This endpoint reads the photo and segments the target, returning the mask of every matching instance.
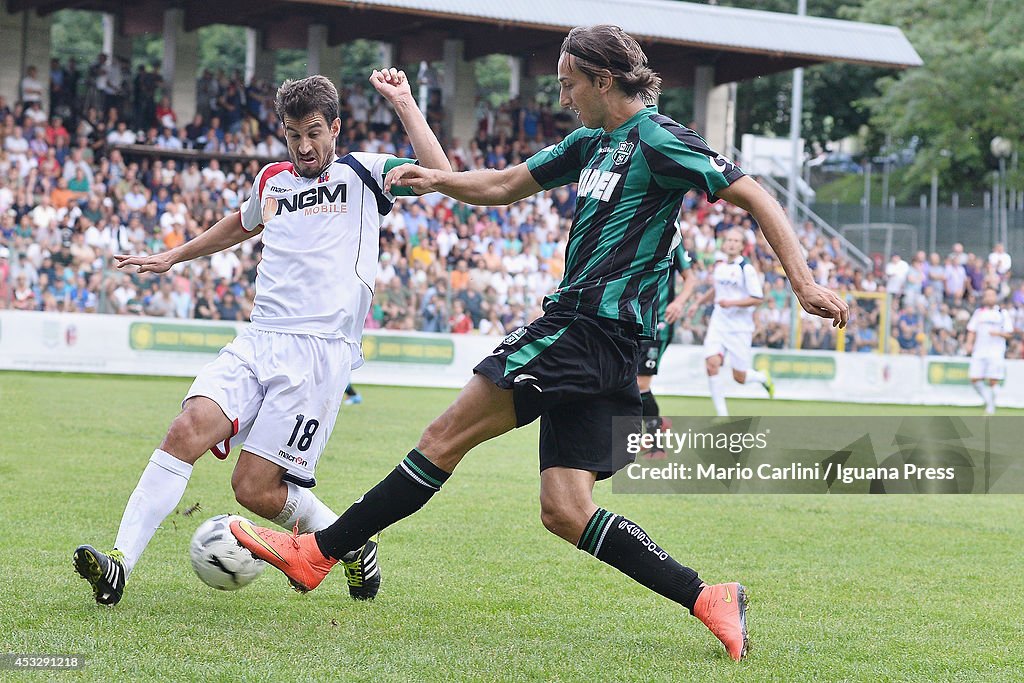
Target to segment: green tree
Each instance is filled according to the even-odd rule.
[[[245,27],[218,24],[201,27],[198,31],[199,53],[199,72],[208,69],[215,72],[221,70],[230,75],[236,70],[244,74],[246,51]]]
[[[889,24],[901,27],[921,56],[925,66],[879,80],[880,94],[869,100],[873,127],[889,132],[897,141],[918,137],[922,145],[907,175],[915,190],[927,186],[934,168],[939,171],[941,187],[946,190],[983,190],[988,183],[987,174],[998,165],[990,151],[990,142],[995,135],[1010,139],[1018,149],[1024,136],[1021,111],[1024,106],[1024,50],[1019,37],[1024,34],[1024,4],[1013,0],[866,0],[858,16],[862,20]]]
[[[493,106],[497,106],[508,99],[511,72],[507,55],[493,54],[475,60],[474,64],[477,86],[477,95],[483,97]]]
[[[132,55],[131,59],[133,70],[140,64],[145,64],[160,72],[163,58],[163,35],[149,34],[144,35],[135,37],[132,42]]]
[[[65,64],[69,58],[74,57],[81,68],[94,61],[102,48],[103,33],[102,18],[99,13],[77,10],[62,10],[54,13],[51,28],[51,55]],[[39,65],[41,69],[48,65]]]
[[[877,95],[876,80],[887,72],[880,69],[851,64],[827,63],[805,68],[803,118],[801,124],[801,135],[809,144],[841,139],[855,134],[869,121],[870,111],[862,100]],[[741,82],[737,90],[737,135],[749,134],[789,136],[792,89],[792,72],[784,72]],[[808,0],[807,16],[829,18],[852,18],[859,10],[863,0]],[[722,0],[713,4],[756,10],[796,14],[798,0]]]
[[[341,68],[338,74],[324,74],[332,78],[338,78],[343,86],[350,87],[356,84],[366,84],[372,70],[381,66],[378,48],[376,42],[364,40],[356,40],[331,49],[339,49],[341,53]],[[286,79],[295,79],[304,78],[307,74],[308,62],[306,49],[283,49],[277,51],[275,78],[278,83]],[[415,72],[410,75],[415,78]]]

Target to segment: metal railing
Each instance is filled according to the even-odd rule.
[[[812,210],[801,199],[795,198],[795,205],[800,212],[817,227],[830,237],[839,239],[847,256],[867,270],[871,270],[873,266],[873,261],[868,255],[854,245],[841,233]],[[770,176],[765,175],[758,177],[782,197],[788,198],[790,190]]]
[[[850,259],[860,264],[865,270],[870,271],[873,267],[873,262],[870,257],[854,245],[836,229],[816,213],[804,202],[798,197],[793,197],[794,204],[801,213],[817,227],[830,237],[839,239],[846,253]],[[757,177],[778,194],[781,203],[785,204],[791,193],[789,189],[770,175],[760,175]],[[733,146],[729,151],[734,159],[740,159],[740,151]],[[795,217],[791,215],[790,220],[795,222]]]

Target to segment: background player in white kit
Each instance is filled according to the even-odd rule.
[[[763,290],[759,274],[752,264],[741,255],[744,245],[744,235],[737,228],[724,232],[721,248],[726,258],[716,263],[713,272],[713,288],[703,295],[702,304],[713,295],[715,304],[704,342],[704,352],[711,396],[717,415],[728,416],[723,387],[724,379],[720,372],[724,362],[732,368],[733,378],[740,384],[755,382],[763,385],[770,397],[774,397],[774,386],[769,376],[752,368],[752,340],[754,329],[754,309],[763,302]]]
[[[416,162],[378,154],[355,153],[339,159],[335,150],[340,128],[338,92],[328,78],[315,76],[282,84],[274,104],[284,128],[291,161],[266,165],[256,176],[251,193],[239,212],[229,215],[195,239],[167,252],[146,256],[117,256],[119,268],[136,267],[139,272],[163,273],[178,263],[224,250],[262,232],[264,248],[258,269],[252,324],[232,342],[196,378],[159,448],[155,450],[125,508],[112,553],[102,553],[85,544],[74,551],[74,569],[91,584],[97,603],[112,605],[120,600],[126,580],[158,526],[179,504],[194,464],[207,449],[224,459],[233,445],[242,446],[231,480],[237,501],[251,511],[288,529],[310,532],[331,525],[338,516],[312,494],[315,467],[331,433],[351,370],[361,365],[360,340],[376,276],[381,217],[389,212],[395,196],[382,192],[384,175],[397,165]],[[421,164],[450,172],[450,163],[414,101],[405,73],[391,69],[372,72],[371,83],[396,109]],[[381,584],[373,541],[345,558],[350,592],[357,599],[373,598]]]
[[[986,415],[995,414],[995,387],[1005,376],[1006,369],[1005,358],[1007,342],[1013,335],[1014,328],[1010,313],[997,305],[997,292],[993,289],[986,289],[983,294],[982,306],[975,310],[968,322],[965,350],[971,357],[969,369],[969,375],[972,385],[984,401]]]

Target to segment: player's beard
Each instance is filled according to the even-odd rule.
[[[292,162],[297,174],[302,177],[313,179],[318,178],[333,162],[335,156],[336,142],[336,138],[332,138],[330,146],[325,146],[323,150],[318,150],[318,156],[323,159],[322,164],[315,168],[301,163],[298,154],[292,153]]]

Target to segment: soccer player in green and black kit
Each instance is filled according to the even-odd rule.
[[[292,536],[240,522],[231,530],[244,546],[285,573],[299,590],[315,589],[338,559],[384,528],[416,512],[439,490],[466,453],[478,444],[540,418],[541,516],[545,528],[660,594],[686,607],[707,625],[737,661],[746,653],[745,590],[739,583],[705,585],[694,570],[677,563],[634,522],[595,505],[591,495],[595,482],[627,464],[612,456],[612,416],[641,417],[641,404],[636,379],[640,339],[653,335],[660,290],[677,236],[673,223],[685,192],[694,187],[752,212],[785,269],[804,309],[844,327],[849,309],[834,293],[814,283],[788,221],[776,201],[731,163],[708,148],[700,136],[650,107],[661,85],[637,42],[616,26],[575,27],[562,43],[558,65],[561,104],[577,113],[583,126],[554,146],[509,169],[446,173],[406,165],[388,175],[384,187],[409,186],[418,192],[439,191],[463,202],[484,205],[508,204],[545,189],[578,182],[577,205],[567,247],[565,277],[546,301],[544,316],[510,335],[475,368],[475,373],[451,406],[425,429],[418,444],[386,478],[357,501],[332,526],[318,533]]]
[[[692,260],[683,245],[679,244],[672,253],[668,275],[659,294],[660,303],[654,337],[640,341],[640,357],[637,376],[638,389],[640,393],[643,423],[646,432],[653,433],[661,429],[668,429],[671,425],[669,419],[660,417],[660,409],[651,389],[652,377],[658,373],[662,357],[675,335],[675,324],[685,312],[696,285],[696,279],[691,269]],[[666,453],[660,449],[652,449],[642,456],[651,459],[663,459]],[[676,273],[682,275],[683,287],[677,296],[675,292]]]

